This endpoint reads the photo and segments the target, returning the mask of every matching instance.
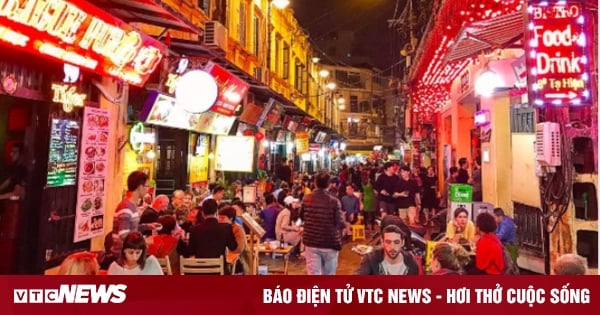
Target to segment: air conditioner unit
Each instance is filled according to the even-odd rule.
[[[223,51],[223,52],[227,51],[228,32],[226,28],[222,24],[217,21],[208,21],[205,25],[204,40],[204,44],[209,47],[218,49]]]
[[[543,166],[561,166],[561,142],[560,127],[559,123],[545,122],[536,125],[536,142],[535,146],[536,154],[536,160]]]

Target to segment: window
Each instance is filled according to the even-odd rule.
[[[302,74],[305,72],[302,64],[301,64],[299,59],[296,59],[295,74],[294,86],[296,90],[302,92]]]
[[[254,16],[253,19],[253,51],[252,51],[255,56],[260,58],[261,56],[260,50],[261,40],[260,34],[262,29],[261,24],[262,24],[260,19],[258,16]]]
[[[516,133],[535,133],[535,110],[529,107],[521,105],[510,106],[511,124],[511,132]]]
[[[209,16],[210,16],[210,1],[212,0],[198,0],[198,7],[203,10],[206,15]]]
[[[284,79],[288,79],[289,77],[290,63],[290,49],[289,45],[285,44],[284,43],[283,54],[283,67],[282,78]]]
[[[270,68],[275,72],[278,76],[281,72],[280,71],[281,67],[280,62],[281,55],[280,48],[281,50],[281,45],[280,41],[281,39],[278,35],[275,40],[274,54],[275,54],[271,64],[275,66]],[[269,34],[266,36],[270,36]]]
[[[241,4],[240,2],[239,15],[239,19],[238,38],[240,43],[245,49],[246,45],[247,19],[246,8],[247,4],[243,2]]]
[[[359,108],[358,97],[355,95],[350,95],[350,112],[357,113],[361,112],[360,111]]]

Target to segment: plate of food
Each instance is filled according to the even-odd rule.
[[[89,198],[82,203],[81,208],[82,211],[85,212],[89,211],[92,207],[93,206],[92,202],[93,201]]]
[[[85,221],[87,222],[80,223],[78,227],[81,232],[88,232],[90,230],[90,226],[89,222]]]
[[[96,134],[89,134],[88,137],[88,141],[96,141]]]
[[[94,173],[94,163],[92,162],[86,162],[84,166],[84,174],[89,175]]]
[[[91,193],[93,191],[94,187],[94,185],[92,181],[85,181],[83,184],[83,192],[86,193]]]
[[[105,169],[105,164],[101,162],[97,163],[96,162],[95,168],[96,166],[96,171],[100,173]]]
[[[99,127],[108,127],[108,117],[103,115],[99,115],[101,116],[98,116],[98,123]]]
[[[96,154],[96,149],[93,147],[88,147],[85,149],[85,153],[88,158],[93,158]]]
[[[104,156],[106,153],[106,149],[104,148],[100,148],[96,149],[96,155],[99,157]]]
[[[88,120],[89,127],[96,127],[98,124],[98,116],[94,115],[90,115],[89,117],[88,115]]]
[[[356,246],[352,247],[352,251],[353,251],[360,255],[365,255],[371,252],[372,252],[373,248],[372,246],[359,244],[360,245],[354,245]]]
[[[108,140],[108,134],[107,132],[103,132],[101,133],[100,133],[99,137],[99,141],[102,142],[107,142]]]

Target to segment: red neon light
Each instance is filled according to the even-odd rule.
[[[539,105],[548,104],[560,105],[565,103],[578,105],[589,104],[591,98],[589,65],[591,61],[587,47],[594,43],[590,43],[591,37],[585,33],[585,17],[581,3],[562,2],[558,3],[547,2],[543,5],[539,3],[531,3],[528,9],[529,26],[527,33],[528,42],[526,55],[528,67],[530,68],[529,77],[530,92],[535,104]]]
[[[163,44],[137,31],[128,25],[85,1],[77,0],[68,1],[64,0],[43,1],[27,0],[0,0],[0,43],[15,47],[47,57],[70,63],[103,75],[111,76],[137,86],[142,86],[159,63],[164,55],[166,48]]]

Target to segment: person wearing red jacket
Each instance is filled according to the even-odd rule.
[[[495,219],[493,215],[488,213],[480,213],[476,219],[476,231],[480,234],[480,238],[477,242],[476,247],[476,268],[479,273],[491,275],[499,275],[504,273],[503,245],[495,234],[495,231],[497,227]]]

